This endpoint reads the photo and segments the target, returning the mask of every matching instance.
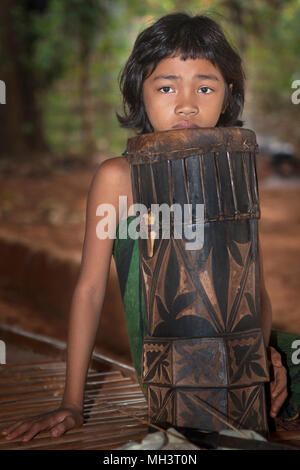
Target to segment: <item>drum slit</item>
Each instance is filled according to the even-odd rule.
[[[230,178],[232,190],[234,205],[235,213],[235,215],[238,219],[239,212],[238,208],[237,203],[236,191],[233,177],[233,173],[232,168],[230,155],[228,151],[226,152],[227,156],[228,166],[229,166]]]
[[[255,196],[255,204],[259,205],[258,204],[259,199],[258,188],[256,166],[256,160],[255,155],[254,153],[250,153],[250,159],[253,159],[253,165],[252,163],[254,181],[253,183]]]
[[[141,200],[141,182],[140,169],[138,166],[137,170],[137,174],[138,190],[138,194],[135,194],[136,200],[135,202]]]
[[[246,182],[247,190],[250,206],[249,210],[248,208],[248,214],[250,211],[250,215],[252,213],[253,209],[253,203],[250,188],[249,177],[247,169],[246,161],[245,160],[245,155],[243,151],[242,153],[242,158],[243,166],[245,177]]]
[[[190,212],[190,204],[189,189],[190,191],[189,185],[189,181],[187,169],[186,164],[186,158],[183,158],[182,165],[183,165],[184,179],[184,185],[187,199],[187,203],[189,204],[188,208],[189,216],[189,221],[192,221],[192,215]],[[184,213],[184,218],[185,216],[185,211]]]
[[[170,183],[170,194],[169,192],[170,198],[170,224],[171,222],[173,237],[175,232],[174,229],[174,209],[172,210],[174,203],[174,199],[175,191],[173,175],[173,164],[172,160],[168,160],[168,174]]]
[[[151,180],[153,195],[155,200],[155,204],[157,204],[158,203],[156,190],[154,182],[153,167],[151,162],[150,161],[150,166]]]
[[[216,185],[218,202],[219,212],[219,216],[222,216],[221,195],[220,197],[221,190],[220,183],[220,179],[219,170],[217,162],[217,155],[214,151],[214,163],[216,175]],[[217,217],[217,221],[219,218],[220,217]]]
[[[200,157],[200,170],[201,182],[203,198],[204,208],[204,221],[208,220],[207,219],[206,199],[205,191],[204,178],[204,168],[203,155],[201,152]]]

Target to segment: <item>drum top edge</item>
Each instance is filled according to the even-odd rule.
[[[126,157],[133,162],[138,162],[140,157],[152,160],[157,156],[161,158],[164,153],[166,158],[182,158],[193,153],[223,152],[225,151],[256,152],[258,149],[255,132],[249,129],[233,127],[219,127],[217,128],[192,128],[171,130],[140,135],[129,138],[127,142],[127,153]]]

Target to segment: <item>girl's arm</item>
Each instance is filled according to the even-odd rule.
[[[107,238],[103,239],[98,238],[96,231],[97,225],[102,218],[96,215],[97,207],[101,204],[111,204],[115,209],[116,221],[111,220],[117,228],[118,214],[118,197],[121,192],[124,179],[122,169],[117,163],[118,159],[110,159],[102,164],[95,175],[88,195],[86,221],[86,229],[83,247],[81,267],[71,306],[68,335],[68,346],[66,384],[63,400],[64,405],[72,404],[82,408],[84,387],[89,363],[96,337],[108,279],[112,250],[114,239]]]
[[[54,411],[15,423],[2,431],[6,435],[6,439],[21,438],[28,441],[42,430],[51,430],[52,436],[59,436],[69,429],[79,426],[83,423],[83,400],[86,377],[98,327],[109,273],[112,250],[114,239],[98,239],[96,232],[97,225],[102,218],[96,215],[96,211],[99,204],[108,203],[115,207],[116,221],[118,221],[118,194],[126,194],[125,183],[126,179],[124,163],[118,158],[106,160],[100,165],[92,181],[88,195],[86,215],[86,226],[79,277],[73,294],[69,316],[69,323],[66,380],[65,388],[61,406]]]

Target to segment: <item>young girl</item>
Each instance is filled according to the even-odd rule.
[[[139,35],[121,76],[121,86],[124,102],[124,116],[118,116],[121,125],[145,133],[192,127],[239,126],[243,124],[238,118],[244,103],[244,76],[240,57],[229,44],[219,26],[211,19],[205,16],[191,17],[180,12],[163,17]],[[73,297],[70,312],[66,382],[62,403],[58,409],[46,414],[15,423],[4,431],[7,440],[19,437],[27,442],[42,430],[50,429],[53,436],[60,436],[69,429],[83,425],[83,399],[86,376],[98,326],[106,288],[112,252],[117,256],[116,243],[112,238],[99,239],[95,231],[100,219],[96,214],[98,205],[110,203],[115,207],[117,221],[119,218],[119,196],[127,196],[128,208],[133,204],[129,163],[123,156],[107,160],[99,166],[95,174],[88,194],[85,235],[80,273]],[[271,416],[275,417],[286,398],[286,371],[282,365],[280,356],[275,349],[268,348],[273,375],[271,383]],[[271,306],[264,282],[261,249],[261,324],[266,344],[268,346],[271,327]],[[138,299],[138,270],[136,270],[134,281],[132,285],[133,293]],[[134,308],[138,309],[142,305],[135,305],[130,313],[124,304],[126,317],[137,319]],[[131,344],[133,358],[138,374],[140,366],[135,359],[135,348],[140,348],[140,344]],[[122,270],[118,269],[120,284],[128,280],[122,278]],[[129,245],[135,241],[128,240]],[[132,328],[137,329],[135,323]]]

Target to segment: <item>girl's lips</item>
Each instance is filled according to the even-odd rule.
[[[199,128],[199,126],[189,121],[182,121],[180,122],[171,128],[176,129],[193,128]]]

